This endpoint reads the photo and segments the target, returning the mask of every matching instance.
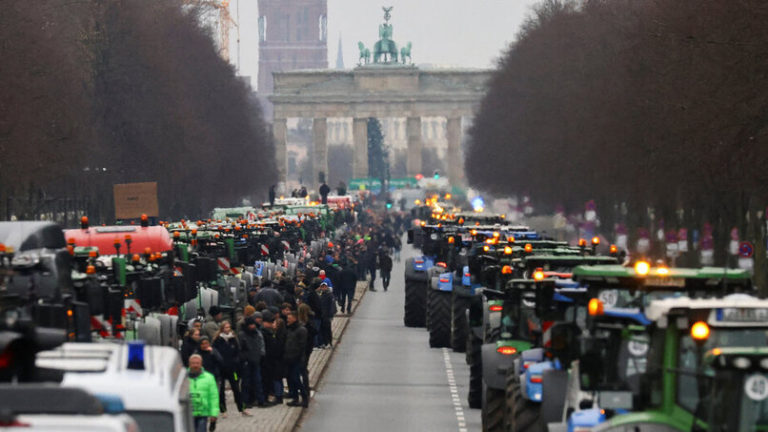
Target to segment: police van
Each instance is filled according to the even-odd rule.
[[[61,387],[53,384],[16,384],[0,384],[0,432],[24,431],[37,432],[59,432],[63,431],[82,432],[138,432],[138,426],[134,419],[125,413],[122,401],[117,397],[93,395],[80,388]]]
[[[78,387],[94,394],[115,396],[121,398],[126,413],[136,420],[141,432],[192,431],[193,427],[187,374],[178,352],[170,347],[144,345],[140,340],[126,343],[82,343],[68,342],[50,351],[43,351],[37,354],[36,367],[60,374],[59,378],[63,387]]]

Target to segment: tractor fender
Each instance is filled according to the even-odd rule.
[[[419,282],[426,282],[429,280],[425,265],[419,265],[415,264],[416,258],[423,260],[424,257],[416,257],[414,258],[407,258],[405,265],[405,280],[413,280]]]
[[[550,361],[544,361],[530,364],[524,373],[524,378],[522,381],[523,392],[522,393],[525,398],[531,401],[539,403],[542,401],[543,395],[543,386],[541,380],[538,382],[533,382],[532,378],[535,375],[543,379],[543,372],[555,368],[555,365]]]
[[[481,351],[484,383],[490,388],[502,390],[506,389],[506,373],[508,369],[515,366],[515,362],[519,359],[519,355],[508,355],[502,354],[496,351],[497,347],[496,343],[482,344]]]
[[[462,277],[461,281],[462,285],[467,287],[471,287],[471,277],[470,273],[469,266],[463,266],[462,271]]]
[[[432,274],[430,288],[435,290],[447,292],[451,292],[453,289],[453,273],[447,272],[439,273],[435,275],[433,269],[430,269],[430,274]]]
[[[521,361],[519,365],[519,369],[516,371],[518,374],[522,374],[526,371],[523,370],[525,363],[530,364],[537,363],[543,361],[544,357],[544,348],[533,348],[523,352],[521,355]]]

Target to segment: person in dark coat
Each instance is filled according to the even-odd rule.
[[[327,204],[328,202],[327,197],[328,199],[328,195],[330,192],[330,187],[324,182],[323,182],[319,189],[319,193],[321,197],[321,203],[323,204]]]
[[[182,343],[181,352],[182,361],[185,367],[188,367],[188,361],[190,356],[196,352],[199,348],[199,342],[201,338],[201,331],[195,328],[192,328],[184,339]]]
[[[354,269],[355,263],[350,263],[342,269],[338,277],[339,303],[342,313],[350,314],[351,312],[352,301],[354,297],[355,289],[357,281],[357,276]]]
[[[253,315],[245,319],[243,330],[239,332],[238,337],[241,347],[240,354],[242,373],[243,371],[243,382],[242,387],[244,403],[247,405],[256,405],[260,407],[266,406],[262,380],[261,365],[261,361],[265,353],[264,341],[262,333],[258,327],[257,318],[261,318],[260,312],[255,312]]]
[[[227,410],[225,394],[225,383],[228,381],[233,392],[234,399],[239,412],[245,416],[252,415],[245,409],[241,399],[241,391],[240,387],[241,383],[238,377],[240,353],[240,345],[235,333],[229,321],[222,321],[213,342],[213,347],[221,356],[219,390],[219,400],[221,413],[225,416]]]
[[[221,366],[223,362],[223,359],[221,355],[212,345],[209,338],[206,336],[201,336],[199,347],[195,353],[200,355],[203,360],[203,366],[205,370],[213,375],[217,380],[218,383],[221,378]]]
[[[274,206],[274,204],[276,197],[276,185],[272,185],[269,190],[269,200],[270,206]]]
[[[273,395],[275,404],[283,404],[283,358],[285,347],[285,328],[277,326],[275,314],[270,311],[264,311],[263,316],[262,333],[264,338],[265,348],[265,356],[263,360],[262,374],[264,383],[265,395]]]
[[[384,291],[387,291],[390,282],[390,278],[393,265],[392,259],[388,253],[386,249],[382,249],[379,255],[379,269]]]
[[[377,255],[375,251],[372,247],[370,247],[365,254],[365,266],[366,270],[370,275],[369,291],[375,291],[375,284],[377,264]]]
[[[320,345],[324,348],[332,348],[332,320],[336,312],[336,304],[335,299],[329,289],[327,283],[322,282],[319,289],[322,314],[320,329]]]
[[[315,329],[320,329],[322,317],[322,309],[319,297],[315,289],[310,286],[304,286],[302,292],[301,301],[310,307],[314,316],[310,319]],[[313,347],[320,347],[320,342],[319,337],[315,337],[309,340],[313,345]]]
[[[287,316],[286,337],[284,356],[284,360],[287,372],[287,378],[290,392],[288,396],[294,400],[287,405],[308,407],[308,388],[302,384],[301,376],[304,363],[306,349],[309,344],[308,341],[307,329],[298,321],[298,315],[296,311],[290,311]]]

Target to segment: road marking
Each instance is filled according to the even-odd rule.
[[[461,401],[459,396],[452,365],[450,358],[450,351],[446,348],[442,348],[446,373],[452,400],[457,420],[458,428],[459,432],[467,432],[466,423],[463,408],[461,405]]]

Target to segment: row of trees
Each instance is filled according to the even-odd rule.
[[[466,160],[467,179],[478,188],[501,195],[530,193],[539,208],[552,210],[561,205],[569,212],[583,211],[585,202],[594,198],[605,233],[618,222],[631,227],[630,237],[640,228],[663,220],[667,229],[679,227],[700,228],[707,222],[713,225],[716,263],[725,264],[730,227],[739,227],[742,236],[755,241],[759,266],[765,266],[765,207],[768,202],[768,55],[768,4],[761,0],[546,0],[535,8],[501,61],[470,133],[471,141]]]
[[[200,25],[208,11],[204,3],[191,0],[154,0],[150,2],[125,0],[5,0],[0,23],[0,129],[0,217],[33,218],[65,201],[77,208],[85,204],[105,222],[112,216],[111,190],[114,183],[158,181],[161,217],[200,216],[214,206],[235,204],[243,197],[263,195],[276,176],[273,147],[269,141],[257,101],[246,84],[236,77],[232,67],[219,57],[210,34]]]

